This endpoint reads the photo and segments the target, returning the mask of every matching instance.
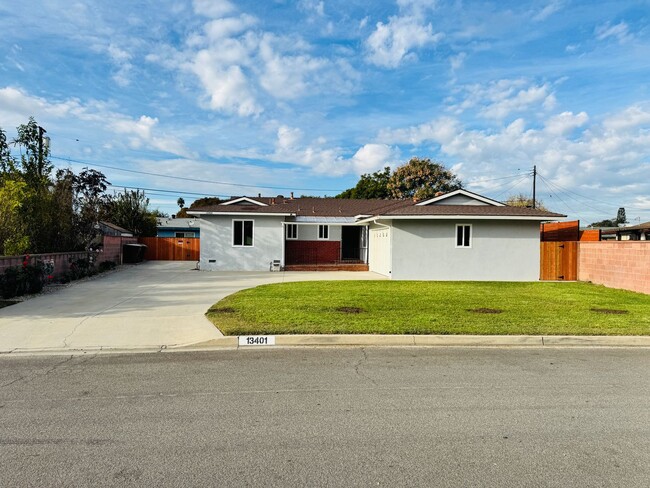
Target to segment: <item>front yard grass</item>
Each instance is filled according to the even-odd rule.
[[[650,335],[650,296],[586,283],[443,282],[381,281],[323,281],[265,285],[235,293],[212,306],[206,315],[225,335],[286,334],[401,334],[556,335]]]

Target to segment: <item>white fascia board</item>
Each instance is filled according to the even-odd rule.
[[[366,221],[382,220],[518,220],[541,221],[554,221],[563,220],[567,217],[560,218],[556,217],[528,216],[505,216],[467,215],[386,215],[382,216],[377,216],[370,219],[366,219]],[[364,221],[362,221],[357,223],[363,223]]]
[[[218,204],[221,205],[229,205],[239,203],[243,201],[245,201],[256,205],[263,206],[269,206],[266,204],[247,197],[241,197],[234,200],[229,201]]]
[[[416,206],[423,206],[427,205],[444,200],[457,195],[462,195],[493,206],[505,206],[504,204],[495,200],[484,197],[478,194],[473,193],[463,189],[460,189],[424,201],[422,202],[416,203]]]
[[[295,216],[295,214],[289,213],[278,213],[244,212],[219,212],[199,211],[195,211],[189,212],[186,213],[194,215],[215,216],[245,216],[249,217],[254,216],[265,216],[288,217]]]
[[[282,224],[293,224],[301,226],[307,226],[326,225],[331,227],[342,226],[358,226],[361,224],[358,222],[304,222],[286,221]]]

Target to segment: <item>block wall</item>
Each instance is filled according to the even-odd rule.
[[[603,241],[601,242],[580,242],[578,261],[578,281],[588,281],[610,287],[623,289],[650,294],[650,241]]]

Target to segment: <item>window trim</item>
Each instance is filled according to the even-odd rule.
[[[329,240],[329,225],[327,224],[319,224],[318,227],[318,234],[317,239],[320,240]]]
[[[455,244],[455,248],[460,249],[472,249],[473,233],[472,224],[456,224],[455,227],[454,240]],[[462,228],[462,242],[460,246],[458,243],[458,236],[459,228]],[[469,228],[469,238],[467,239],[465,237],[465,228]],[[468,245],[463,245],[466,240],[468,241]]]
[[[239,248],[244,247],[248,248],[250,247],[254,247],[255,221],[251,219],[232,219],[231,230],[231,246]],[[251,244],[246,246],[245,242],[245,236],[244,231],[245,227],[244,222],[251,222],[252,226]],[[242,222],[242,244],[235,244],[235,222]]]
[[[298,238],[298,225],[294,223],[288,223],[286,224],[285,233],[285,238],[288,240],[297,240]],[[295,229],[295,233],[290,233],[295,235],[292,237],[288,234],[290,234],[289,230],[291,229]]]

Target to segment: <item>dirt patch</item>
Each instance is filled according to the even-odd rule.
[[[467,309],[468,312],[482,314],[499,314],[503,312],[504,311],[499,309],[483,308],[477,308],[475,309]]]
[[[361,308],[357,307],[339,307],[335,309],[337,310],[336,311],[343,313],[352,314],[358,314],[363,312],[365,311]]]
[[[593,312],[604,314],[615,314],[620,315],[630,313],[626,310],[609,309],[599,308],[591,308],[590,310]]]
[[[221,308],[210,309],[208,313],[222,314],[226,314],[235,313],[235,309],[234,309],[230,307],[225,307]]]

